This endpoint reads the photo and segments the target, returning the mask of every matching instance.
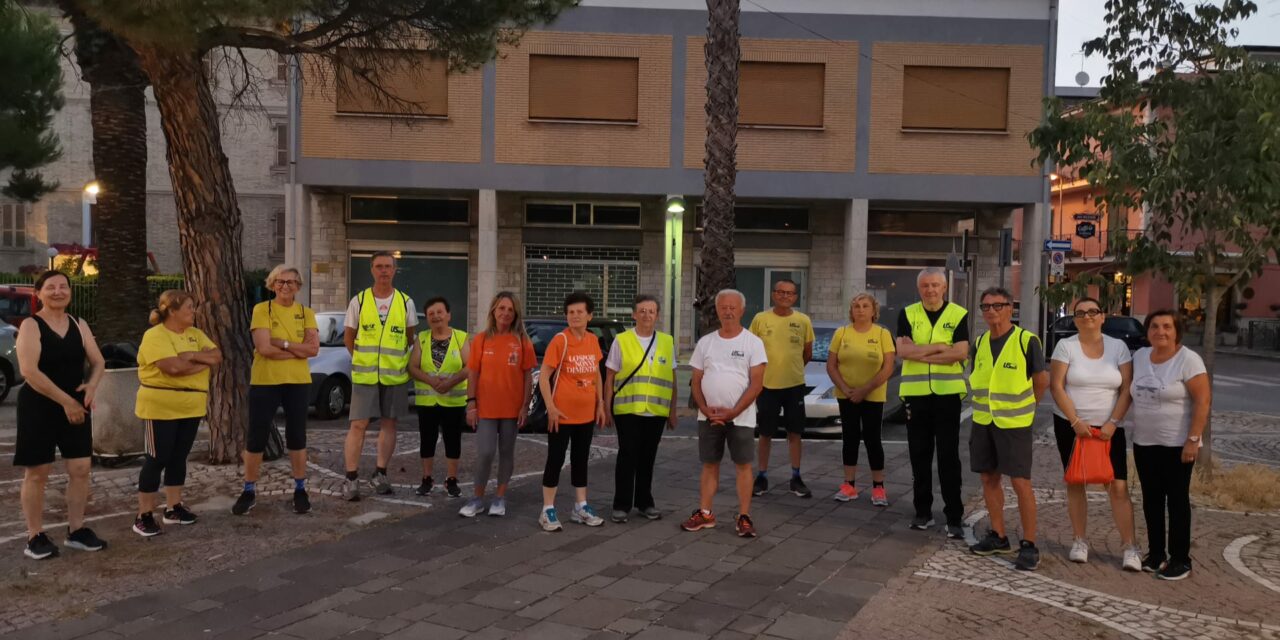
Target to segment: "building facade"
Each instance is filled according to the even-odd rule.
[[[368,257],[376,249],[400,251],[400,285],[415,298],[449,295],[459,324],[478,325],[495,291],[518,292],[532,315],[557,315],[565,292],[584,288],[600,301],[598,315],[626,318],[632,295],[642,292],[662,295],[665,327],[691,346],[705,127],[705,4],[694,0],[587,0],[473,72],[450,72],[426,51],[384,82],[415,105],[372,99],[355,78],[302,64],[294,100],[296,180],[289,188],[288,260],[311,268],[308,296],[316,309],[337,309],[369,282]],[[998,282],[997,236],[1019,210],[1035,230],[1045,227],[1047,181],[1024,137],[1040,120],[1041,100],[1052,88],[1055,16],[1049,0],[865,1],[795,0],[743,6],[735,250],[738,284],[752,311],[767,307],[771,283],[787,277],[801,284],[799,307],[817,319],[844,320],[851,295],[871,290],[891,314],[915,299],[915,275],[922,266],[954,266],[953,297],[967,305],[975,290]],[[686,203],[682,214],[667,207],[675,195]]]

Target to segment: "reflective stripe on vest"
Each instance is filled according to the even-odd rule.
[[[675,392],[674,359],[674,343],[671,335],[655,331],[655,341],[650,358],[644,360],[644,350],[638,336],[631,330],[618,335],[617,340],[621,355],[621,368],[615,375],[615,385],[620,382],[635,369],[636,373],[623,388],[615,390],[613,409],[614,414],[648,414],[665,417],[669,416],[671,400]]]
[[[407,370],[411,346],[407,338],[406,296],[398,290],[394,290],[385,325],[378,316],[376,303],[372,289],[367,289],[360,294],[361,300],[359,323],[352,355],[352,380],[354,384],[391,386],[405,383],[410,379]]]
[[[972,387],[973,419],[976,424],[989,425],[993,423],[1000,429],[1026,428],[1032,426],[1036,409],[1036,402],[1032,382],[1027,373],[1026,351],[1033,334],[1015,326],[1013,332],[1005,342],[998,356],[993,356],[990,346],[991,338],[989,331],[980,337],[970,381]],[[1010,345],[1021,345],[1021,352],[1015,347],[1011,349]]]
[[[440,374],[454,374],[465,368],[461,355],[461,349],[467,338],[466,332],[453,328],[449,346],[441,366],[437,369],[432,358],[431,349],[432,336],[430,330],[418,333],[421,354],[420,367],[425,373]],[[428,385],[415,379],[412,393],[415,405],[422,406],[463,407],[466,403],[466,393],[469,383],[465,378],[444,394],[438,393]]]
[[[947,365],[929,364],[903,359],[899,390],[900,396],[905,397],[931,395],[965,395],[967,390],[963,363],[959,362]],[[907,307],[905,313],[912,330],[912,341],[918,345],[929,345],[933,344],[952,345],[955,329],[968,313],[964,308],[952,303],[946,303],[936,326],[930,323],[927,313],[922,303],[918,302]]]

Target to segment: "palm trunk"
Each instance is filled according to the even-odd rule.
[[[221,348],[224,362],[212,372],[208,419],[211,436],[211,463],[236,462],[243,448],[247,422],[247,393],[252,354],[241,249],[242,224],[228,161],[221,148],[219,120],[213,97],[203,74],[200,58],[194,53],[176,53],[135,45],[142,65],[151,80],[167,144],[167,159],[177,207],[179,237],[187,288],[197,299],[196,323]]]
[[[95,174],[101,188],[95,207],[99,274],[97,283],[103,304],[96,305],[94,329],[100,343],[125,342],[138,344],[147,326],[147,311],[152,303],[147,283],[147,134],[145,92],[148,82],[133,51],[121,40],[104,30],[69,1],[64,0],[61,5],[73,24],[76,36],[76,57],[84,77],[90,85],[90,111],[93,135],[92,151]]]
[[[715,330],[719,327],[714,306],[715,292],[734,286],[734,250],[733,246],[736,167],[736,134],[738,126],[738,85],[740,52],[739,33],[739,0],[707,0],[709,18],[707,39],[704,50],[707,73],[706,132],[703,211],[703,231],[699,270],[697,298],[701,304],[699,317],[702,335]]]

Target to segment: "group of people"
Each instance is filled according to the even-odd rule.
[[[1022,527],[1014,566],[1027,571],[1037,568],[1035,495],[1031,487],[1032,426],[1039,399],[1051,388],[1055,403],[1054,429],[1065,468],[1079,438],[1109,440],[1114,477],[1108,492],[1124,548],[1123,568],[1177,580],[1191,573],[1189,479],[1209,411],[1210,389],[1200,356],[1181,346],[1182,325],[1176,313],[1160,310],[1145,319],[1151,346],[1131,355],[1123,343],[1100,333],[1105,314],[1097,300],[1082,297],[1072,309],[1079,332],[1057,344],[1048,367],[1037,337],[1012,323],[1013,297],[1001,287],[983,291],[979,306],[988,330],[971,343],[967,310],[946,300],[946,272],[930,268],[916,278],[920,301],[900,311],[895,335],[879,324],[879,304],[872,294],[851,299],[848,324],[832,335],[827,365],[842,419],[844,480],[832,497],[840,502],[856,501],[859,449],[865,444],[871,472],[870,501],[888,507],[881,425],[889,378],[901,358],[900,394],[905,405],[915,513],[909,528],[927,530],[934,526],[932,471],[936,455],[947,537],[963,540],[959,436],[963,399],[968,395],[972,409],[970,466],[980,477],[991,530],[969,549],[979,555],[1015,553],[1004,518],[1003,476],[1011,477]],[[571,292],[562,305],[568,327],[550,340],[540,366],[514,294],[501,291],[489,305],[483,328],[472,334],[452,326],[449,301],[438,296],[425,302],[426,330],[419,330],[415,301],[394,286],[395,256],[378,251],[371,260],[372,286],[352,297],[345,316],[344,341],[352,359],[350,423],[344,446],[344,499],[361,499],[360,461],[370,421],[379,419],[374,472],[367,482],[376,495],[394,492],[386,470],[395,449],[397,421],[407,413],[409,396],[418,415],[422,479],[416,494],[432,494],[436,440],[444,439],[447,496],[462,496],[458,473],[463,429],[474,431],[476,460],[471,496],[458,511],[464,517],[505,515],[518,431],[526,422],[535,378],[546,407],[548,439],[539,524],[545,532],[562,529],[555,499],[567,454],[574,495],[570,521],[594,527],[604,523],[588,501],[588,464],[595,430],[614,425],[619,438],[611,521],[625,523],[633,510],[646,519],[662,518],[652,492],[655,457],[664,430],[676,428],[676,351],[672,336],[657,330],[658,300],[638,295],[632,306],[633,328],[617,336],[606,355],[589,327],[596,304],[585,292]],[[691,358],[691,404],[697,408],[701,503],[680,526],[691,532],[716,526],[713,504],[726,448],[735,467],[737,536],[755,537],[750,500],[767,492],[772,438],[785,428],[790,465],[789,492],[803,499],[813,496],[801,477],[805,366],[813,356],[814,331],[809,317],[795,309],[798,284],[780,279],[772,288],[772,305],[744,328],[745,295],[725,289],[713,298],[720,329],[699,338]],[[66,275],[50,270],[34,285],[43,308],[19,327],[18,358],[27,385],[19,392],[16,465],[26,467],[21,498],[28,529],[27,556],[41,560],[59,552],[42,527],[43,491],[58,449],[67,466],[68,547],[95,552],[108,544],[84,524],[92,446],[90,418],[105,362],[86,323],[67,314],[72,289]],[[139,348],[136,415],[146,422],[144,463],[139,473],[136,534],[153,537],[163,531],[155,516],[162,480],[165,494],[162,523],[189,526],[199,519],[182,501],[187,459],[206,409],[210,370],[221,362],[221,351],[195,324],[195,301],[188,292],[164,291]],[[306,429],[310,380],[307,360],[320,349],[315,314],[295,298],[303,283],[299,270],[281,264],[266,279],[275,297],[254,307],[250,326],[254,348],[242,491],[231,512],[243,516],[255,506],[263,452],[280,409],[294,485],[292,509],[308,513]],[[1147,555],[1138,553],[1127,485],[1127,442],[1132,440],[1149,536]],[[1088,560],[1084,486],[1067,486],[1074,540],[1069,559]],[[494,495],[485,500],[495,457],[498,466]]]

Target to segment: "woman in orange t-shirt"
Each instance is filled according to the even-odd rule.
[[[593,434],[596,427],[605,423],[600,366],[603,356],[597,337],[586,329],[595,307],[593,301],[585,292],[575,291],[566,297],[564,307],[568,328],[549,341],[540,373],[539,387],[546,404],[548,419],[548,454],[543,476],[544,506],[538,521],[544,531],[557,531],[561,529],[554,505],[560,473],[565,461],[566,448],[570,449],[571,480],[575,490],[575,505],[571,514],[572,521],[594,527],[603,525],[603,519],[596,515],[587,501],[587,468]]]
[[[476,433],[477,462],[473,497],[458,512],[465,517],[474,517],[484,510],[484,497],[495,453],[499,460],[495,497],[488,507],[489,516],[503,516],[506,512],[505,494],[514,468],[514,453],[517,431],[524,424],[532,388],[532,370],[536,365],[536,356],[531,342],[525,330],[518,301],[512,293],[504,291],[495,296],[488,311],[486,328],[472,337],[468,365],[468,394],[466,404],[466,422]]]

